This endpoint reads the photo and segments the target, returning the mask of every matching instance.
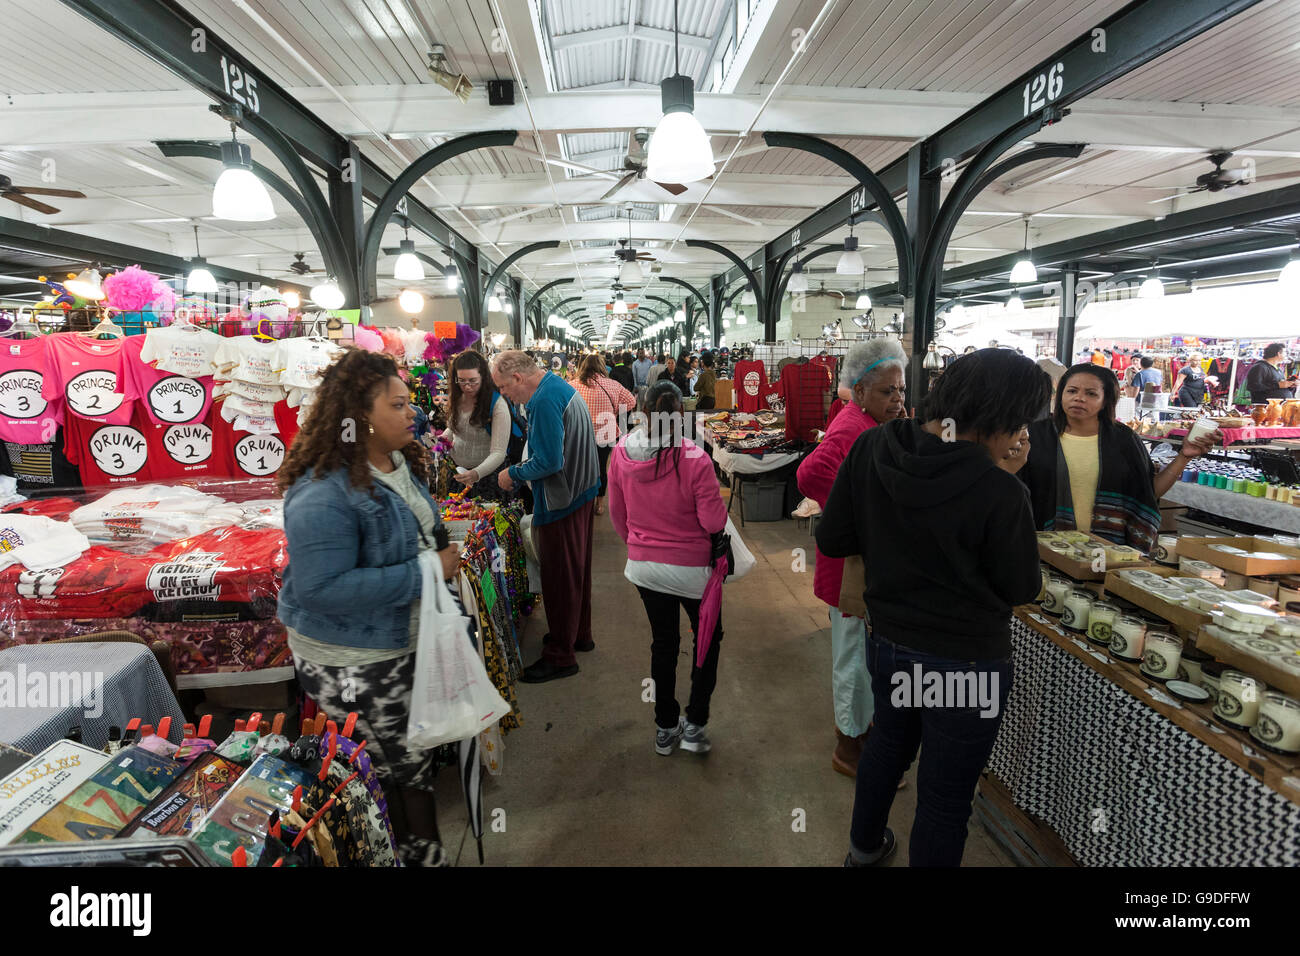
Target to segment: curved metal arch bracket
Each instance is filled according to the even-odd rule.
[[[759,314],[765,314],[766,294],[755,274],[746,261],[742,259],[733,252],[720,244],[706,240],[685,240],[687,248],[702,248],[722,255],[743,272],[749,288],[755,293]],[[711,315],[711,321],[717,319]]]
[[[487,308],[487,302],[492,290],[500,279],[515,262],[529,254],[541,250],[557,248],[560,244],[559,240],[549,240],[529,244],[515,251],[505,258],[502,263],[495,268],[488,278],[480,297],[482,314],[486,316]],[[522,318],[517,309],[515,316],[511,317],[512,334],[517,342],[521,340]]]
[[[842,148],[821,138],[798,133],[778,132],[763,133],[763,140],[771,147],[783,147],[807,151],[835,163],[855,178],[871,196],[885,220],[884,224],[894,243],[899,269],[899,284],[905,291],[911,288],[914,264],[912,246],[905,222],[893,198],[880,180],[866,164]]]
[[[375,296],[377,260],[383,231],[401,199],[419,179],[446,161],[471,150],[513,144],[519,134],[513,129],[469,134],[452,139],[428,151],[418,158],[399,175],[384,193],[367,223],[362,250],[363,281],[367,296]]]
[[[687,290],[700,304],[707,313],[708,309],[708,302],[697,288],[684,280],[675,277],[660,275],[658,277],[659,281],[667,282],[671,284],[677,285]]]

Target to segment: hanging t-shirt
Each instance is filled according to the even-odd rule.
[[[142,417],[138,423],[146,437],[151,473],[154,480],[161,481],[201,477],[226,477],[226,471],[216,451],[211,420],[214,415],[210,413],[206,419],[185,424],[157,424]]]
[[[794,364],[786,367],[781,376],[781,389],[785,404],[786,426],[786,438],[814,441],[814,431],[825,428],[826,416],[826,397],[830,389],[831,380],[826,365],[810,362],[806,364]]]
[[[233,379],[263,385],[279,385],[279,366],[278,362],[280,342],[274,340],[265,342],[249,335],[223,339],[212,361],[218,370],[217,378],[221,380]]]
[[[767,381],[764,363],[760,361],[741,361],[736,363],[734,377],[737,409],[742,412],[753,413],[768,407],[763,395],[767,390]]]
[[[27,340],[0,340],[0,440],[22,444],[49,443],[62,419],[62,409],[58,402],[50,402],[42,395],[46,357],[45,337],[39,337]]]
[[[83,484],[88,488],[150,480],[153,476],[149,466],[149,446],[144,430],[135,419],[125,424],[104,424],[69,414],[64,430],[65,450],[68,460],[79,468]],[[139,412],[145,425],[150,421]]]
[[[144,363],[152,363],[157,371],[180,375],[190,378],[211,377],[213,370],[213,359],[223,341],[222,337],[213,332],[190,325],[174,326],[150,329],[146,332],[139,356]]]
[[[228,423],[219,415],[213,416],[212,424],[218,460],[226,475],[233,478],[270,477],[277,473],[298,430],[297,414],[283,402],[276,405],[274,422],[278,433],[259,434],[238,428],[241,422]]]
[[[323,372],[344,350],[340,347],[327,341],[317,341],[310,338],[297,338],[280,341],[279,365],[282,369],[280,383],[284,386],[302,388],[314,388],[319,386]],[[423,345],[423,333],[421,333],[421,342]]]
[[[254,401],[237,395],[232,395],[223,399],[220,403],[220,416],[228,422],[233,422],[239,416],[262,419],[273,419],[275,412],[275,403],[266,403]]]
[[[66,456],[66,429],[60,429],[52,442],[25,444],[6,442],[0,443],[0,473],[15,478],[19,492],[29,496],[47,494],[57,491],[80,490],[82,486],[80,470]]]
[[[76,417],[86,421],[112,425],[127,426],[133,417],[134,405],[118,387],[124,339],[101,340],[89,338],[77,332],[55,333],[46,337],[46,363],[41,396],[48,402],[59,402],[67,418]]]
[[[147,336],[131,336],[122,345],[122,366],[117,387],[130,399],[138,401],[152,422],[159,425],[184,424],[204,421],[213,402],[213,381],[211,375],[191,377],[157,369],[142,361]]]
[[[268,386],[234,380],[217,384],[214,390],[214,396],[219,399],[228,396],[238,396],[253,401],[272,405],[286,398],[286,390],[280,386]]]

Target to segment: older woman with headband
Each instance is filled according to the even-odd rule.
[[[853,346],[844,360],[840,378],[841,391],[851,396],[830,424],[823,440],[797,469],[799,491],[825,508],[832,485],[849,451],[864,431],[904,414],[905,393],[904,376],[906,356],[896,339],[879,337]],[[854,778],[873,713],[873,696],[867,667],[865,618],[840,612],[841,594],[846,560],[825,555],[818,549],[814,577],[814,594],[829,605],[832,652],[832,684],[837,741],[832,757],[832,769]],[[860,562],[853,564],[860,574]],[[860,595],[860,581],[855,588]]]

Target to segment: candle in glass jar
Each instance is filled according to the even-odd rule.
[[[1177,536],[1173,534],[1160,534],[1155,545],[1152,550],[1151,555],[1154,560],[1162,564],[1171,565],[1177,565]]]
[[[1265,689],[1263,684],[1245,673],[1234,670],[1224,670],[1220,676],[1219,685],[1219,692],[1213,712],[1224,722],[1239,729],[1248,729],[1255,724],[1258,716],[1260,699]]]
[[[1041,606],[1042,610],[1055,616],[1060,616],[1064,610],[1066,593],[1070,590],[1069,583],[1066,579],[1050,574]]]
[[[1182,650],[1182,640],[1177,635],[1163,631],[1152,631],[1147,633],[1142,653],[1142,671],[1148,676],[1162,681],[1177,678]]]
[[[1090,612],[1094,601],[1094,595],[1089,591],[1076,589],[1068,592],[1064,598],[1064,605],[1061,617],[1062,624],[1073,631],[1085,631],[1088,626]]]
[[[1287,753],[1300,753],[1300,702],[1277,691],[1271,691],[1262,695],[1253,734],[1259,741],[1272,748]]]
[[[1112,626],[1111,649],[1113,655],[1120,659],[1132,662],[1141,660],[1146,629],[1145,621],[1133,615],[1119,615]]]
[[[1097,601],[1092,605],[1087,628],[1087,635],[1090,640],[1101,645],[1110,645],[1112,638],[1113,627],[1119,615],[1119,610],[1117,606],[1103,601]]]

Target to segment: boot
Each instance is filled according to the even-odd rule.
[[[865,739],[865,734],[860,737],[850,737],[842,733],[837,726],[836,731],[837,742],[832,757],[832,767],[835,771],[850,777],[856,778],[858,764]]]

